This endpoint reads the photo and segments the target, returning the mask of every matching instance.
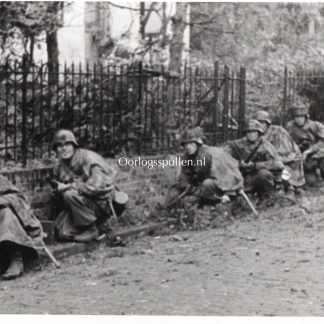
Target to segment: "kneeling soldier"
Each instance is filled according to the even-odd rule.
[[[175,191],[167,197],[166,206],[170,205],[174,199],[183,193],[188,188],[195,192],[200,206],[207,204],[225,203],[230,201],[229,195],[235,195],[237,191],[243,188],[243,179],[239,171],[237,162],[227,153],[222,148],[207,146],[203,144],[204,135],[200,127],[187,131],[182,141],[185,151],[182,161],[181,173],[175,186]]]
[[[293,120],[289,122],[286,128],[290,135],[300,148],[303,154],[305,176],[307,184],[312,185],[316,182],[316,169],[319,168],[321,173],[322,178],[324,178],[324,126],[322,123],[315,121],[309,119],[308,111],[307,107],[293,107],[292,112]]]
[[[56,220],[56,228],[59,240],[73,240],[79,242],[86,242],[98,238],[99,234],[98,225],[103,224],[111,215],[111,201],[114,193],[113,188],[115,174],[115,170],[107,164],[103,157],[92,151],[80,148],[73,133],[68,130],[59,130],[55,136],[54,147],[58,155],[58,161],[54,167],[54,178],[57,182],[57,193],[62,200],[62,208]]]
[[[2,280],[7,280],[14,279],[22,275],[24,271],[24,264],[29,261],[38,259],[38,250],[43,249],[43,233],[41,225],[31,210],[30,205],[25,195],[20,191],[9,181],[4,176],[0,176],[0,272]]]
[[[263,138],[263,130],[259,122],[255,120],[250,120],[245,131],[245,137],[227,143],[226,149],[236,160],[240,161],[239,167],[244,178],[245,191],[256,193],[260,199],[267,198],[271,192],[281,185],[281,173],[284,166],[275,149],[272,144]]]
[[[272,125],[270,117],[267,111],[259,111],[256,115],[256,119],[261,123],[262,129],[264,133],[263,137],[273,145],[281,159],[284,164],[287,176],[287,179],[284,179],[287,185],[287,195],[293,195],[297,192],[301,192],[301,188],[305,183],[302,154],[297,144],[293,140],[287,131],[283,127],[275,125]]]

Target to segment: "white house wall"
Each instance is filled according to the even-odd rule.
[[[101,38],[101,45],[110,37],[116,44],[131,50],[135,50],[141,43],[140,30],[140,2],[127,2],[113,1],[116,5],[136,9],[136,10],[123,9],[112,5],[106,2],[91,2],[75,1],[65,8],[63,17],[64,25],[58,31],[59,61],[62,63],[66,62],[69,66],[72,62],[83,64],[88,61],[93,64],[97,59],[95,54],[96,50],[93,39],[94,37]],[[40,49],[36,49],[35,56],[36,61],[42,60],[47,61],[46,47],[45,43],[40,43]],[[176,6],[176,2],[168,2],[166,5],[166,13],[169,17],[175,14]],[[185,52],[185,59],[189,54],[189,42],[190,36],[188,27],[185,32],[184,36]],[[172,34],[170,22],[167,27],[167,34]],[[189,10],[187,16],[189,20]]]
[[[190,62],[190,28],[188,24],[184,31],[183,40],[184,44],[183,53],[182,59],[185,61]],[[187,8],[186,19],[186,21],[189,25],[190,21],[190,9],[191,11],[190,3]]]
[[[69,64],[73,62],[78,63],[80,62],[85,63],[85,52],[84,17],[84,9],[85,3],[81,1],[79,2],[75,2],[71,3],[71,6],[67,7],[64,12],[64,26],[58,30],[59,61]]]
[[[110,6],[111,14],[110,27],[111,25],[111,37],[115,40],[119,40],[119,43],[126,45],[131,48],[135,48],[138,46],[140,39],[140,21],[139,2],[121,2],[117,1],[116,4],[130,8],[138,9],[136,10],[123,9],[112,6]]]

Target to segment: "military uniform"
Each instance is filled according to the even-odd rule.
[[[324,126],[322,123],[315,121],[309,119],[308,114],[308,109],[303,107],[292,107],[292,116],[305,116],[306,120],[305,124],[302,126],[297,125],[295,121],[293,120],[289,122],[286,128],[292,138],[300,148],[301,151],[303,152],[307,151],[309,153],[304,161],[304,167],[306,178],[311,177],[316,174],[316,169],[319,168],[323,178],[324,176]]]
[[[281,173],[284,166],[281,160],[272,144],[261,136],[254,142],[250,142],[246,137],[226,143],[226,149],[236,160],[240,161],[240,170],[244,178],[244,187],[247,192],[255,192],[261,196],[275,189],[277,185],[281,183]],[[264,134],[263,133],[261,126],[256,120],[251,120],[248,125],[246,131],[258,131],[260,135]],[[249,158],[249,162],[245,160]]]
[[[237,162],[227,153],[221,148],[204,145],[202,139],[204,136],[200,128],[196,128],[187,132],[182,143],[195,142],[198,144],[198,151],[193,155],[185,154],[181,159],[187,162],[187,163],[181,167],[181,171],[176,183],[175,187],[177,190],[173,192],[172,197],[168,196],[167,201],[171,201],[175,197],[181,193],[189,184],[195,191],[195,195],[198,197],[201,204],[207,203],[212,204],[221,202],[221,196],[228,194],[233,194],[243,187],[243,179],[239,171]]]
[[[0,273],[3,279],[13,279],[19,276],[23,273],[23,260],[26,261],[38,258],[38,250],[43,247],[43,231],[40,223],[31,210],[29,202],[25,195],[18,190],[14,185],[3,176],[0,176]]]
[[[74,154],[70,160],[59,159],[54,168],[54,177],[59,183],[70,184],[69,188],[61,193],[57,193],[62,202],[61,210],[56,220],[56,228],[58,232],[58,238],[63,239],[79,241],[89,241],[98,237],[98,224],[104,222],[110,215],[110,206],[109,201],[112,197],[112,186],[114,182],[115,170],[98,154],[89,150],[79,148],[73,134],[69,131],[61,130],[58,134],[55,144],[69,142],[74,143],[75,149]]]
[[[271,124],[270,115],[265,111],[259,111],[256,115],[256,119],[259,121],[263,121],[267,122],[268,126],[267,131],[263,134],[264,139],[268,141],[273,145],[282,161],[284,163],[285,169],[289,172],[289,177],[287,181],[291,188],[304,186],[305,182],[302,155],[300,150],[298,146],[289,134],[283,127]]]

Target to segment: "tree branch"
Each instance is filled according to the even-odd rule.
[[[226,34],[236,34],[236,31],[228,31],[219,29],[215,29],[211,27],[201,27],[202,30],[209,31],[213,33]]]
[[[150,5],[149,10],[148,8],[148,12],[142,23],[145,30],[145,27],[150,16],[152,11],[154,11],[154,7],[155,3],[153,1]]]
[[[117,8],[124,9],[132,10],[133,11],[141,11],[141,9],[139,8],[134,8],[130,7],[117,4],[113,3],[108,1],[108,2],[105,3],[112,6],[113,6]],[[148,12],[152,10],[153,9],[144,9],[144,11],[148,11]]]
[[[211,19],[210,20],[194,22],[184,23],[187,25],[192,27],[197,26],[202,26],[210,24],[215,23],[219,17],[215,17]],[[222,33],[235,34],[235,31],[228,31],[217,29],[211,29],[215,32]],[[207,30],[207,28],[205,27],[201,27],[203,28]]]
[[[215,21],[219,18],[212,18],[214,19],[204,21],[196,22],[190,22],[185,24],[188,25],[193,26],[196,25],[202,25],[209,24],[215,22],[217,22]]]

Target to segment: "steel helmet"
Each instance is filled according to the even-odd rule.
[[[256,120],[254,119],[250,119],[252,120],[249,120],[247,124],[245,129],[245,133],[251,131],[260,131],[258,132],[262,134],[265,132],[263,132],[261,124]]]
[[[189,142],[195,142],[198,144],[202,145],[203,143],[203,139],[205,139],[205,136],[201,127],[197,127],[187,131],[184,135],[181,142],[181,145],[183,145]]]
[[[291,108],[292,115],[293,117],[298,116],[304,116],[308,117],[309,113],[309,111],[308,107],[302,106],[294,106],[292,107]]]
[[[267,111],[261,110],[256,113],[256,118],[254,118],[258,121],[264,121],[268,123],[269,124],[271,124],[271,121],[269,113]]]
[[[68,143],[72,143],[75,147],[79,147],[79,146],[76,140],[75,136],[72,131],[63,129],[60,129],[56,134],[54,138],[54,140],[53,147],[55,151],[58,144]]]

